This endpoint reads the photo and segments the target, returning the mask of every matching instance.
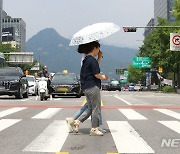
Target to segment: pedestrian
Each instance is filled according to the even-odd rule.
[[[80,117],[86,110],[87,108],[88,110],[88,103],[86,99],[86,102],[82,108],[77,112],[73,118],[66,118],[66,120],[69,130],[70,133],[74,131],[73,130],[70,124],[72,123]],[[102,132],[102,133],[106,133],[106,131],[107,130],[103,129],[102,124],[102,113],[100,113],[100,123],[99,121],[100,127],[99,125],[98,130]],[[97,59],[98,60],[98,64],[100,64],[100,61],[102,57],[102,53],[103,52],[99,51]],[[82,56],[81,63],[81,67],[83,62],[83,61],[86,55],[84,53]],[[90,117],[88,116],[90,115],[85,115],[84,116],[85,120],[86,118],[86,116]],[[87,112],[85,113],[87,114]],[[76,131],[77,133],[77,130]]]
[[[101,80],[107,80],[109,76],[100,73],[100,70],[99,63],[102,57],[102,52],[100,52],[100,45],[98,41],[94,41],[86,44],[79,45],[78,50],[79,53],[84,53],[85,57],[82,63],[82,65],[80,75],[81,87],[86,97],[87,103],[88,103],[88,107],[84,113],[77,119],[72,123],[72,125],[75,129],[77,133],[80,123],[84,121],[91,115],[92,115],[92,127],[90,131],[90,135],[95,136],[102,136],[103,134],[102,132],[98,130],[99,124],[100,126],[101,106],[100,104],[101,100],[100,92],[101,84]],[[98,59],[94,58],[98,55]]]

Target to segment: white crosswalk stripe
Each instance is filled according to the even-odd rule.
[[[0,112],[0,118],[1,118],[8,115],[15,113],[22,110],[26,109],[26,107],[15,107],[17,108],[13,108],[5,110]]]
[[[154,109],[154,110],[162,113],[172,117],[180,120],[180,113],[175,112],[167,109]]]
[[[49,108],[47,109],[32,117],[32,119],[50,119],[51,118],[62,109],[60,108]]]
[[[140,131],[133,128],[136,121],[143,120],[148,120],[148,118],[138,112],[138,110],[128,109],[117,109],[129,120],[134,120],[131,125],[128,121],[106,121],[108,125],[110,132],[112,136],[117,149],[119,154],[120,153],[155,153],[156,150],[155,147],[151,147],[147,141],[147,138],[139,135]],[[61,151],[62,148],[67,139],[68,135],[69,135],[67,125],[65,120],[53,120],[55,121],[50,120],[51,123],[39,134],[32,140],[30,140],[28,144],[24,146],[24,149],[20,149],[26,152],[53,152]],[[40,109],[41,110],[38,114],[34,114],[31,118],[33,122],[37,119],[50,119],[57,114],[63,109],[61,108],[48,108],[44,110]],[[158,121],[158,119],[154,122],[164,127],[164,129],[170,129],[170,131],[180,134],[180,121]],[[0,132],[6,129],[19,126],[17,123],[23,123],[23,116],[22,119],[16,118],[18,119],[0,119]],[[180,114],[174,111],[166,109],[152,109],[153,112],[158,112],[165,116],[169,116],[176,119],[180,120]],[[17,107],[15,108],[7,109],[0,112],[0,118],[7,116],[11,114],[19,112],[29,108],[23,107]]]
[[[178,121],[157,121],[160,123],[174,131],[180,134],[180,122]]]
[[[131,109],[119,109],[119,111],[123,114],[130,120],[147,120],[147,118],[135,111]]]
[[[20,119],[1,119],[0,122],[0,131],[1,131],[19,122],[20,121],[22,120]]]
[[[47,127],[39,136],[26,147],[23,151],[36,152],[55,152],[60,151],[69,133],[68,134],[68,130],[67,125],[65,121],[57,120],[56,120]]]
[[[127,121],[107,121],[109,128],[113,137],[114,141],[116,145],[117,150],[118,148],[118,153],[154,153],[154,151],[140,136]]]

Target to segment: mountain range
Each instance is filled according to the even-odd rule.
[[[35,35],[27,41],[26,45],[27,49],[25,49],[29,52],[33,52],[34,54],[34,58],[42,64],[48,66],[50,72],[60,72],[64,70],[65,69],[69,71],[70,72],[74,72],[79,74],[80,70],[80,63],[82,55],[77,52],[77,46],[69,46],[70,40],[58,34],[56,30],[52,28],[47,28],[43,30],[42,30]],[[101,49],[103,52],[103,58],[101,62],[101,71],[110,75],[114,75],[116,69],[125,68],[132,62],[132,57],[136,56],[137,50],[137,49],[119,47],[102,44],[101,45]]]

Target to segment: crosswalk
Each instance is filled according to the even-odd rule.
[[[146,138],[139,134],[140,129],[136,129],[133,125],[133,122],[137,121],[141,121],[146,122],[151,120],[151,119],[138,110],[132,109],[117,109],[118,113],[120,113],[116,115],[122,115],[127,119],[110,121],[110,120],[105,121],[108,127],[107,128],[111,134],[115,145],[118,153],[156,153],[155,148],[150,145],[146,139]],[[38,120],[49,120],[49,124],[31,141],[22,149],[22,152],[50,152],[54,153],[62,150],[64,144],[67,140],[69,135],[67,126],[66,122],[59,117],[59,119],[53,119],[54,116],[63,112],[62,108],[47,108],[45,109],[40,109],[37,114],[37,110],[34,115],[27,120],[33,121]],[[4,109],[0,111],[0,135],[5,130],[11,128],[16,127],[18,123],[22,123],[28,119],[23,117],[21,118],[16,118],[12,119],[12,117],[18,113],[23,112],[30,110],[30,108],[26,107],[13,107],[15,108]],[[170,120],[160,120],[158,119],[154,122],[159,125],[165,129],[167,129],[171,132],[176,133],[179,137],[180,133],[180,114],[179,110],[175,110],[163,109],[157,108],[159,109],[151,109],[151,113],[157,113],[170,117]],[[81,137],[79,135],[77,138]]]

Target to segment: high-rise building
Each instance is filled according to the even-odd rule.
[[[150,20],[147,25],[148,28],[146,28],[145,29],[144,36],[145,36],[150,32],[154,29],[153,28],[149,28],[149,27],[154,27],[154,18],[150,19]]]
[[[22,18],[12,18],[9,16],[7,16],[3,18],[2,21],[2,28],[7,28],[11,29],[11,27],[13,27],[15,32],[14,35],[15,35],[14,37],[17,44],[17,48],[21,49],[19,50],[23,52],[25,51],[26,37],[26,24]]]
[[[0,0],[0,43],[2,40],[2,16],[3,4],[3,0]]]
[[[155,26],[158,25],[158,17],[167,19],[171,22],[174,22],[174,18],[172,14],[173,4],[174,4],[174,0],[154,0],[154,16],[155,22],[154,20]]]

